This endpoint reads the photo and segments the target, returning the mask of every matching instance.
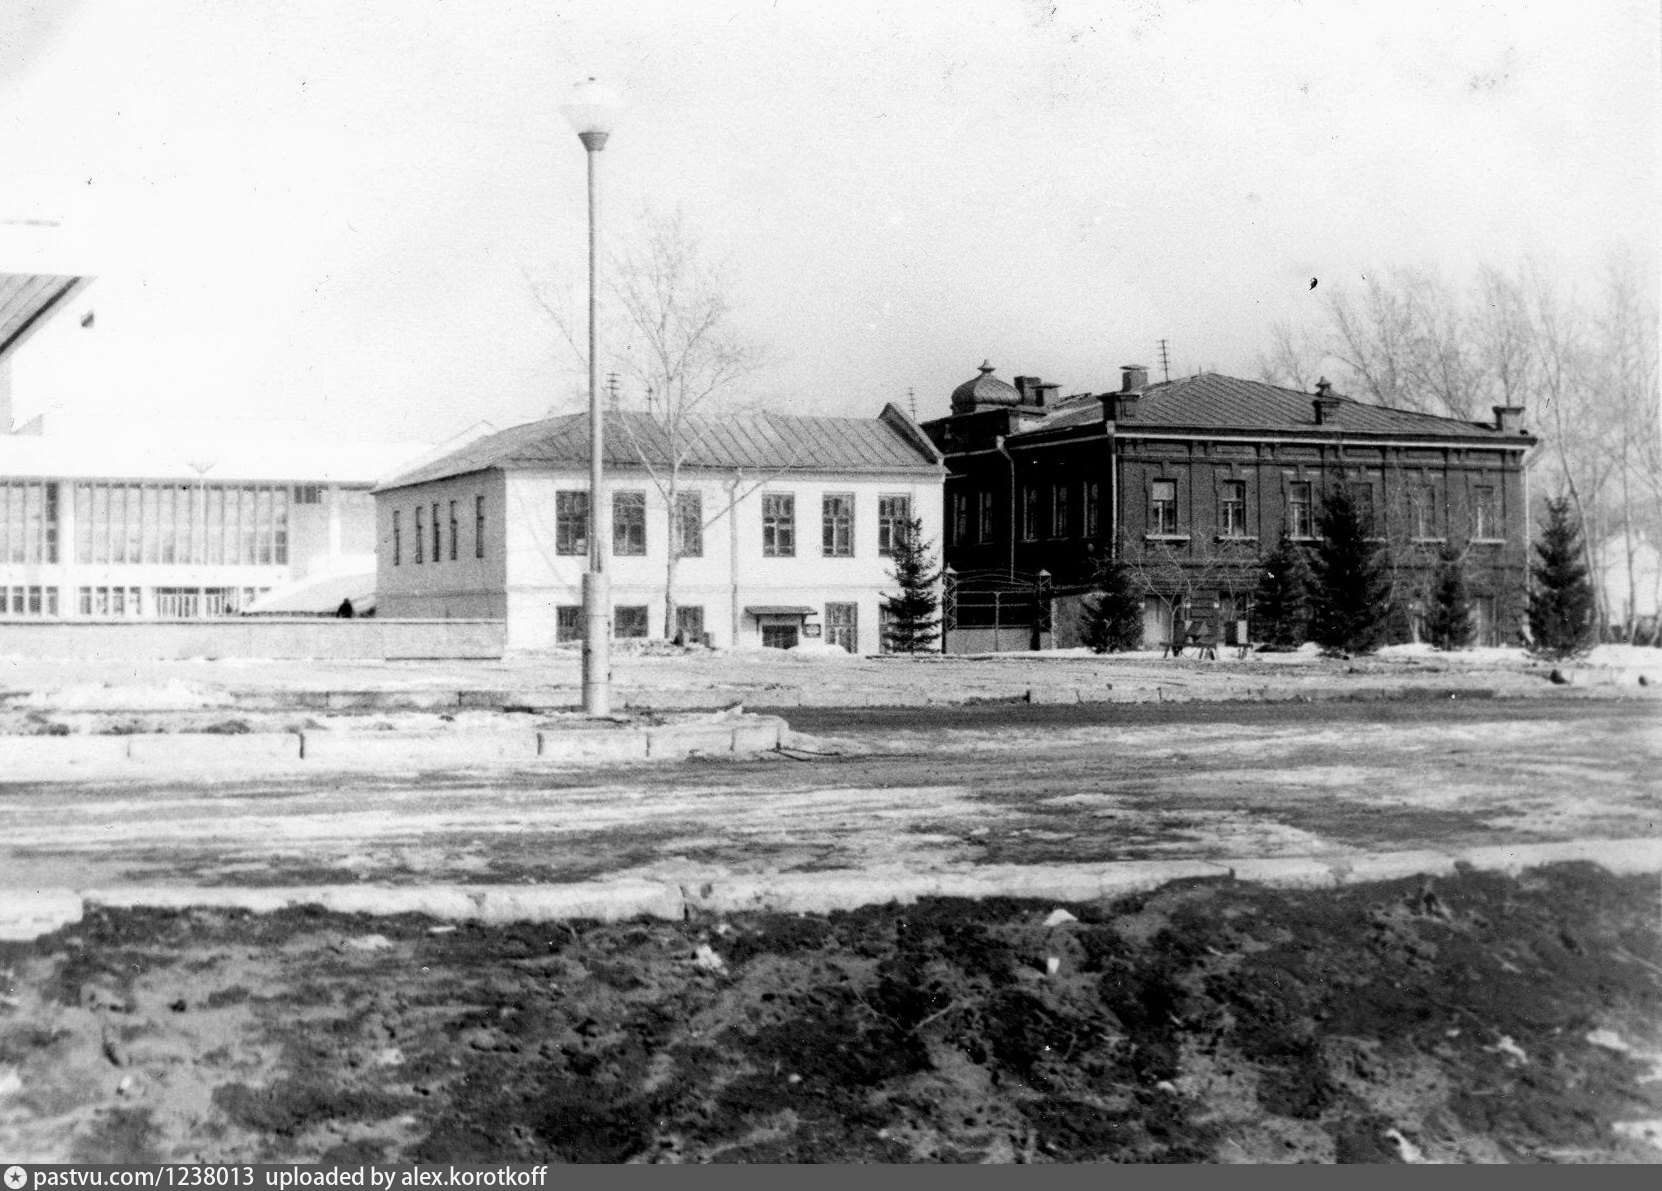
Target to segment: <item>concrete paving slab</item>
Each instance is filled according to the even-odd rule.
[[[43,769],[50,771],[66,768],[118,765],[127,761],[128,738],[124,736],[67,736],[0,736],[0,770],[15,776],[20,771],[35,772]]]
[[[644,760],[650,755],[649,732],[630,731],[621,729],[579,730],[540,731],[536,735],[538,756],[541,760],[558,764],[585,764]]]
[[[1470,848],[1454,852],[1454,859],[1484,871],[1499,871],[1514,874],[1543,864],[1582,861],[1594,862],[1614,873],[1621,874],[1662,871],[1662,839],[1585,839],[1569,841],[1513,845],[1494,845]]]
[[[151,734],[127,736],[129,760],[135,764],[154,765],[177,765],[195,767],[211,764],[245,764],[284,767],[298,765],[301,760],[301,734],[292,732],[274,733],[220,734],[199,733]]]
[[[1454,854],[1431,850],[1410,850],[1333,858],[1329,862],[1334,876],[1340,884],[1353,884],[1400,879],[1411,876],[1442,876],[1454,874],[1459,868]]]
[[[673,726],[649,730],[644,734],[646,755],[655,760],[676,760],[694,756],[724,756],[733,753],[733,729],[730,725]]]
[[[365,767],[395,770],[425,767],[465,768],[483,765],[534,762],[538,755],[538,734],[530,730],[491,732],[323,731],[302,732],[303,765],[350,768]]]
[[[1215,863],[1233,879],[1282,888],[1331,888],[1339,882],[1333,864],[1319,858],[1301,857],[1276,857],[1272,858],[1235,859],[1220,860]]]

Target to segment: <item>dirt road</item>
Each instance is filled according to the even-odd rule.
[[[0,787],[0,868],[9,883],[83,887],[139,882],[267,885],[324,882],[566,882],[610,874],[674,879],[701,874],[900,866],[914,872],[998,864],[1157,858],[1339,854],[1356,850],[1659,834],[1662,822],[1662,724],[1654,703],[1445,700],[1371,704],[1000,707],[792,713],[793,722],[819,737],[809,748],[766,763],[615,767],[604,771],[316,778],[281,781]]]

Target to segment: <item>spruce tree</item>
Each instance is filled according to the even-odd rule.
[[[1325,493],[1317,523],[1321,537],[1316,550],[1313,571],[1311,637],[1326,650],[1351,654],[1370,653],[1382,645],[1391,612],[1389,564],[1381,542],[1373,541],[1372,517],[1366,514],[1347,489],[1336,485]]]
[[[915,519],[904,523],[895,537],[892,548],[892,578],[901,590],[898,595],[883,597],[890,617],[884,631],[884,646],[889,652],[904,653],[932,652],[940,636],[940,603],[935,586],[942,575],[922,537],[922,522]]]
[[[1547,502],[1548,519],[1535,546],[1537,560],[1532,567],[1533,588],[1528,598],[1528,618],[1535,653],[1558,661],[1590,649],[1594,636],[1594,595],[1585,564],[1578,525],[1571,514],[1568,497]]]
[[[1446,544],[1440,549],[1426,614],[1425,629],[1428,642],[1442,650],[1460,649],[1470,644],[1473,635],[1472,610],[1465,582],[1464,552],[1451,544]]]
[[[1085,617],[1082,636],[1086,646],[1097,654],[1133,650],[1141,647],[1143,631],[1142,595],[1131,569],[1119,559],[1109,558],[1098,562],[1093,579],[1096,598],[1084,601]]]
[[[1294,650],[1308,639],[1311,610],[1310,591],[1312,577],[1303,549],[1283,534],[1275,550],[1262,560],[1260,573],[1253,599],[1253,635],[1271,650]]]

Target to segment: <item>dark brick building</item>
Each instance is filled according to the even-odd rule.
[[[1262,556],[1274,548],[1282,532],[1313,543],[1322,492],[1343,483],[1373,515],[1378,534],[1389,544],[1403,631],[1411,633],[1437,551],[1446,542],[1463,548],[1482,642],[1512,640],[1522,608],[1529,538],[1523,460],[1536,440],[1522,429],[1520,407],[1496,407],[1494,423],[1467,422],[1362,403],[1333,394],[1324,381],[1313,394],[1210,373],[1149,385],[1145,368],[1127,365],[1118,391],[1058,396],[1058,387],[1027,376],[1005,384],[987,364],[952,394],[952,414],[923,426],[947,457],[944,559],[956,574],[962,605],[953,650],[1026,647],[1019,633],[988,637],[985,610],[1002,599],[1001,625],[1020,622],[1022,591],[1041,582],[1056,595],[1053,645],[1074,644],[1068,611],[1089,581],[1097,556],[1111,552],[1131,565],[1146,584],[1145,643],[1160,644],[1185,621],[1213,622],[1226,640],[1251,618],[1250,599]],[[983,614],[969,614],[978,593],[1001,593],[981,602]]]

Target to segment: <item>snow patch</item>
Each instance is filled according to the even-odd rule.
[[[226,706],[235,701],[231,693],[177,680],[173,680],[157,685],[118,685],[106,683],[79,683],[48,690],[32,691],[12,701],[14,706],[63,710],[187,710]]]

